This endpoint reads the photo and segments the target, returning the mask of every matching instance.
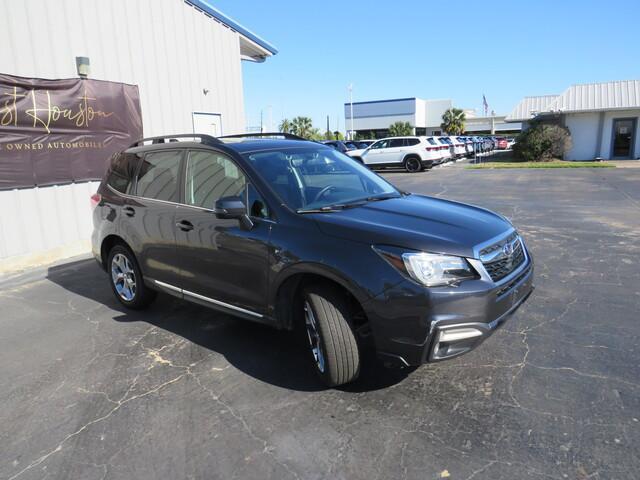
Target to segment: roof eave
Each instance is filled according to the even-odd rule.
[[[184,0],[188,3],[205,12],[232,29],[238,32],[241,36],[257,45],[267,52],[269,53],[264,56],[272,56],[277,54],[278,52],[277,48],[248,29],[240,24],[235,20],[216,9],[205,0]]]

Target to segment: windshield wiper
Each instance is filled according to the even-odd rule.
[[[301,209],[296,210],[296,213],[304,214],[307,213],[328,213],[335,212],[341,210],[343,206],[341,205],[329,205],[321,207],[317,208]]]
[[[399,195],[394,193],[392,194],[383,194],[367,197],[364,199],[368,202],[378,201],[396,198],[400,198],[401,195]]]
[[[361,206],[369,202],[385,200],[395,198],[400,198],[399,194],[384,194],[376,195],[354,200],[350,202],[333,204],[317,208],[305,209],[298,209],[296,213],[328,213]]]

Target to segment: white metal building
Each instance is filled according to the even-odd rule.
[[[525,97],[507,117],[507,121],[515,121],[528,122],[535,118],[558,122],[568,128],[571,134],[573,147],[565,155],[565,160],[620,159],[640,159],[640,133],[638,126],[640,115],[640,80],[627,80],[597,83],[572,85],[560,95],[537,97]]]
[[[442,114],[448,109],[452,107],[452,101],[447,99],[441,100],[427,100],[413,97],[407,98],[360,102],[353,102],[353,124],[351,120],[351,103],[345,103],[345,126],[347,131],[353,130],[358,133],[366,134],[373,131],[379,139],[387,135],[389,126],[397,121],[407,122],[413,127],[415,135],[438,135],[441,131]]]
[[[278,52],[273,46],[202,0],[22,0],[4,2],[0,26],[0,69],[6,74],[49,79],[77,77],[75,57],[90,57],[90,78],[134,84],[139,86],[144,132],[145,136],[197,131],[216,135],[244,132],[245,127],[241,60],[261,62]],[[0,272],[21,264],[87,251],[91,225],[88,197],[95,191],[95,183],[88,183],[5,191],[0,191]]]

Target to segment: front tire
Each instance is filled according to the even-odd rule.
[[[411,156],[404,159],[404,167],[407,172],[412,173],[416,173],[421,171],[422,169],[422,165],[421,160],[417,157]]]
[[[327,285],[311,285],[303,291],[303,311],[307,338],[316,371],[324,383],[329,387],[333,387],[351,382],[358,377],[360,368],[360,354],[356,338],[349,322],[350,318],[349,310],[345,297],[339,290]]]
[[[148,288],[144,283],[143,277],[135,257],[129,249],[122,245],[115,245],[109,253],[107,265],[110,276],[110,283],[115,296],[120,303],[126,307],[132,309],[141,309],[146,307],[156,298],[156,292]]]

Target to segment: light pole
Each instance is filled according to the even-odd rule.
[[[352,96],[353,90],[353,84],[351,83],[349,87],[350,95],[350,117],[351,121],[350,123],[351,127],[350,140],[353,140],[354,136],[354,126],[353,105],[353,94]]]

